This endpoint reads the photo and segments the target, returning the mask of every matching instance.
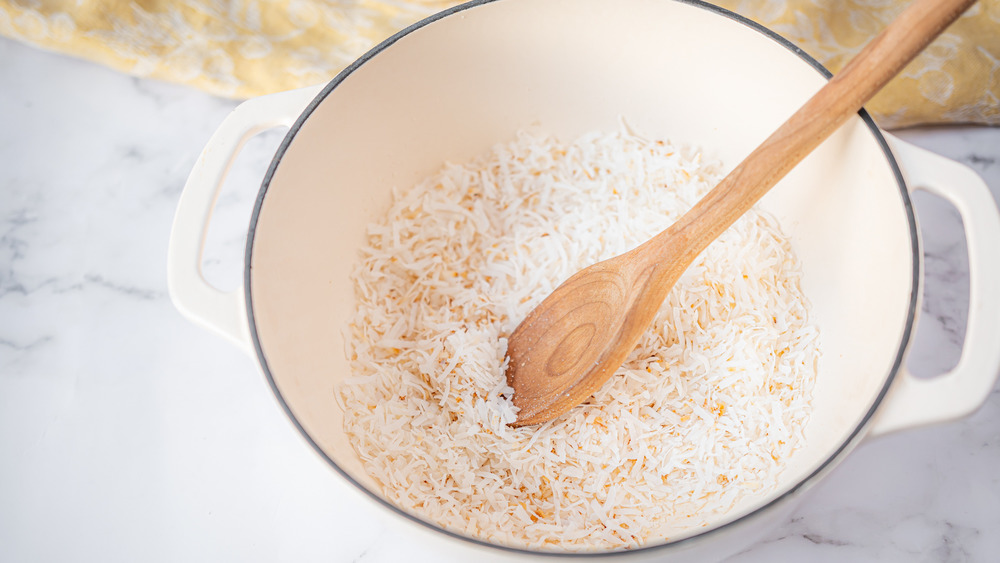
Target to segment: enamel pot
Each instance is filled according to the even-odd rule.
[[[192,172],[179,203],[170,239],[168,287],[180,311],[255,355],[280,404],[305,439],[337,473],[377,502],[459,553],[483,551],[495,558],[547,554],[492,545],[442,529],[391,505],[364,471],[344,432],[333,388],[350,373],[342,334],[354,306],[350,273],[367,226],[388,208],[391,188],[408,186],[438,169],[445,161],[464,162],[526,127],[537,126],[566,140],[592,130],[617,130],[620,117],[643,133],[697,146],[732,168],[827,80],[830,73],[782,38],[734,14],[694,0],[499,0],[471,2],[431,17],[386,40],[325,85],[256,98],[237,107],[214,134]],[[802,262],[804,287],[820,331],[822,356],[806,436],[770,498],[737,509],[697,533],[611,556],[637,560],[669,557],[720,558],[749,545],[772,526],[784,522],[805,492],[865,439],[888,432],[961,417],[975,410],[992,390],[1000,365],[1000,267],[994,245],[1000,238],[1000,214],[983,181],[967,168],[889,137],[863,111],[834,134],[759,203],[778,218]],[[952,371],[932,379],[916,379],[903,366],[919,308],[922,272],[920,246],[909,191],[928,190],[948,199],[961,213],[968,242],[971,276],[969,322],[961,360]],[[291,126],[262,183],[247,233],[244,284],[229,294],[208,285],[201,273],[201,252],[217,193],[229,166],[245,140],[266,128]]]

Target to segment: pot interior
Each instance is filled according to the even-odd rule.
[[[350,375],[343,334],[354,304],[350,274],[367,225],[388,208],[391,188],[411,185],[449,161],[466,161],[525,127],[538,126],[567,140],[590,130],[616,130],[622,117],[637,131],[700,147],[732,168],[826,81],[819,71],[788,47],[745,23],[705,6],[667,0],[502,0],[472,6],[413,30],[364,58],[361,64],[335,81],[305,120],[291,132],[264,187],[248,258],[249,312],[264,366],[294,420],[329,460],[359,484],[378,495],[343,432],[333,387]],[[793,488],[827,462],[869,416],[898,362],[912,318],[915,244],[908,217],[909,204],[877,134],[860,118],[854,118],[780,183],[760,204],[778,217],[803,264],[805,290],[821,333],[822,352],[811,419],[804,431],[806,441],[791,461],[775,496]],[[767,501],[760,499],[726,516],[729,520]]]

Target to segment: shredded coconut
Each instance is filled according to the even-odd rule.
[[[524,132],[468,164],[450,164],[412,189],[397,192],[385,219],[371,226],[354,276],[358,308],[349,331],[353,376],[337,389],[346,430],[367,471],[393,504],[451,531],[503,545],[554,550],[616,549],[659,543],[684,532],[714,524],[747,497],[763,498],[776,487],[779,472],[803,436],[818,359],[818,331],[808,321],[808,303],[800,289],[800,266],[774,218],[755,209],[740,219],[703,253],[677,283],[653,323],[624,365],[588,402],[543,425],[516,429],[508,426],[517,416],[505,378],[506,338],[533,307],[576,270],[636,247],[677,219],[720,180],[720,166],[691,149],[641,137],[624,128],[618,134],[590,133],[568,144],[543,134]]]

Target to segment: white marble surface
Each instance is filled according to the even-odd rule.
[[[187,174],[208,137],[234,104],[179,86],[129,78],[91,64],[0,40],[0,560],[7,562],[66,561],[451,561],[408,524],[402,525],[340,481],[301,440],[280,411],[253,360],[182,318],[167,297],[165,275],[167,237],[177,198]],[[892,435],[866,443],[813,491],[794,516],[731,561],[997,561],[1000,543],[1000,393],[996,389],[980,412],[959,422]],[[957,212],[932,197],[918,200],[927,253],[924,314],[910,364],[918,373],[935,374],[956,363],[964,333],[969,274]],[[274,131],[256,139],[242,155],[219,206],[209,244],[208,274],[219,284],[238,284],[246,223],[259,180],[281,136]],[[1000,129],[948,128],[905,132],[902,137],[972,166],[1000,196]]]

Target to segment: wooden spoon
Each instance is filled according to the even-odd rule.
[[[520,410],[514,427],[549,421],[589,398],[622,364],[654,317],[671,288],[695,258],[796,165],[853,114],[976,0],[916,0],[835,76],[676,223],[632,251],[588,267],[569,278],[526,317],[509,338],[507,380],[514,390],[513,402]]]

